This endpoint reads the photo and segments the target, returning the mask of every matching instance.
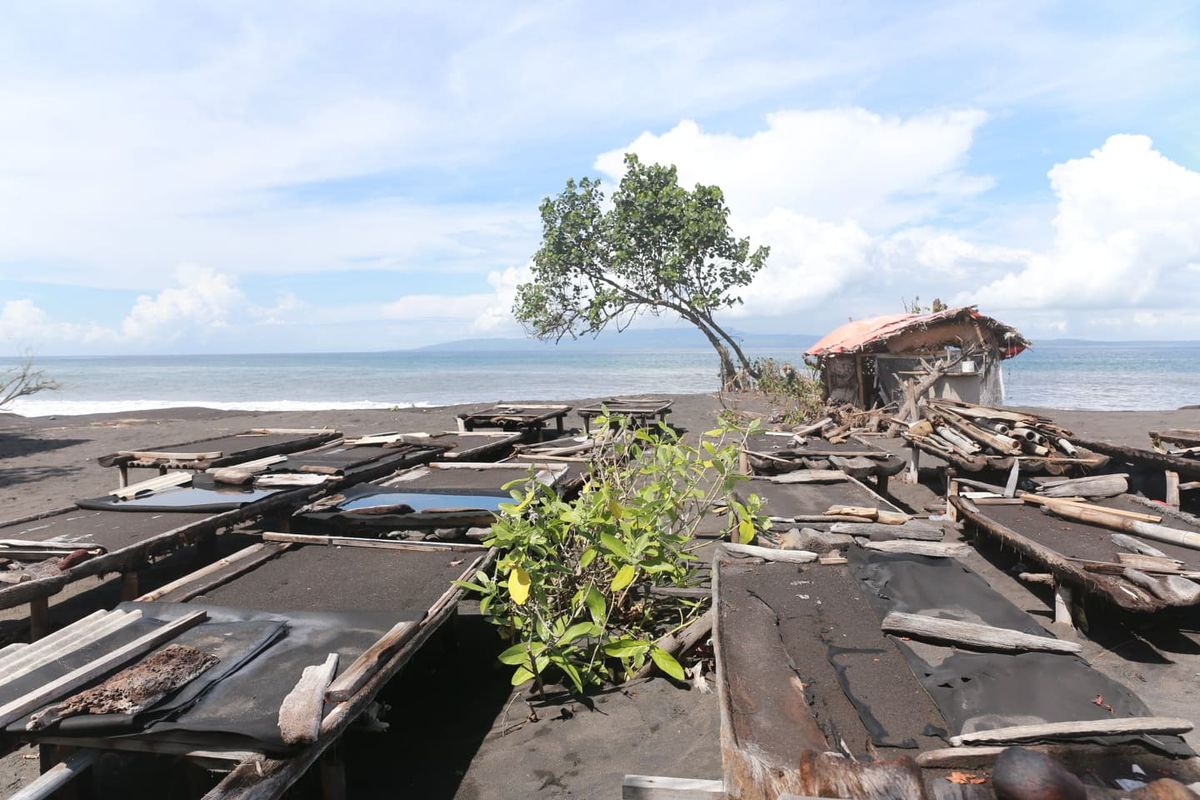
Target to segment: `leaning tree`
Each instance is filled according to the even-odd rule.
[[[741,304],[739,293],[764,266],[770,249],[762,245],[752,250],[749,239],[733,237],[728,224],[729,210],[719,187],[699,184],[689,191],[678,184],[676,167],[642,164],[635,154],[625,155],[626,172],[608,204],[598,179],[569,180],[562,194],[542,201],[543,239],[531,265],[532,279],[518,287],[513,312],[529,333],[541,339],[558,341],[601,332],[611,325],[621,331],[641,314],[674,314],[699,328],[719,355],[722,387],[738,387],[741,375],[753,377],[756,371],[737,341],[714,320],[714,313]]]

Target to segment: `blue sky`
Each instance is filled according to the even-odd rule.
[[[817,333],[850,317],[896,312],[906,297],[977,303],[1037,338],[1200,339],[1200,6],[1183,3],[592,3],[498,4],[29,2],[7,5],[0,50],[0,350],[48,354],[391,349],[465,337],[521,335],[508,313],[512,292],[538,242],[537,202],[574,175],[619,180],[621,152],[678,165],[683,180],[725,187],[738,231],[772,247],[771,263],[727,321],[742,330]]]

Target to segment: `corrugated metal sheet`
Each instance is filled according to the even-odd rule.
[[[806,351],[806,356],[820,357],[844,353],[860,352],[875,344],[881,344],[898,335],[915,328],[923,328],[944,321],[968,315],[990,328],[997,329],[1009,346],[1001,348],[1001,358],[1008,358],[1016,355],[1029,346],[1029,342],[1013,328],[981,314],[973,307],[961,307],[928,314],[903,314],[887,315],[849,322],[833,330]]]

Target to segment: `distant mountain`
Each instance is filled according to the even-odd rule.
[[[565,351],[613,352],[680,351],[708,350],[711,346],[705,337],[695,328],[668,328],[607,333],[595,338],[564,340],[557,345],[530,338],[484,338],[458,340],[415,348],[415,352],[524,352],[554,350]],[[818,336],[806,334],[756,334],[730,330],[731,335],[735,336],[747,351],[790,351],[803,350],[818,340]]]

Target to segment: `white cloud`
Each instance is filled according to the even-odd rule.
[[[721,187],[737,217],[760,218],[778,207],[826,222],[853,219],[868,227],[881,228],[921,219],[938,210],[942,204],[974,195],[990,187],[989,178],[968,175],[963,168],[976,130],[986,121],[986,114],[977,110],[925,113],[906,118],[881,116],[858,107],[813,111],[781,111],[767,116],[765,129],[743,136],[704,132],[695,122],[685,120],[665,134],[644,133],[626,147],[601,154],[595,167],[615,181],[623,174],[623,153],[636,152],[643,161],[676,164],[682,186],[711,182]]]
[[[1200,258],[1200,174],[1171,161],[1153,148],[1149,137],[1116,134],[1088,156],[1056,165],[1048,175],[1058,202],[1053,246],[1048,251],[1032,255],[1022,270],[1008,273],[971,296],[978,302],[1005,308],[1109,308],[1179,301],[1170,285],[1195,297],[1200,294],[1189,279],[1175,287],[1176,279]]]
[[[448,319],[453,320],[469,320],[484,312],[494,300],[493,295],[484,293],[461,295],[435,294],[413,294],[404,296],[384,306],[382,312],[385,318],[400,321],[418,321]]]
[[[120,325],[120,332],[124,339],[134,341],[149,341],[160,338],[175,338],[188,330],[225,326],[228,316],[246,300],[229,277],[204,267],[184,266],[175,271],[179,286],[165,289],[154,296],[145,295],[139,296],[129,314]]]
[[[0,310],[0,343],[15,345],[18,349],[32,347],[45,342],[88,342],[111,338],[111,331],[102,328],[52,320],[47,313],[28,298],[7,301]]]

